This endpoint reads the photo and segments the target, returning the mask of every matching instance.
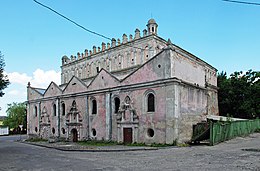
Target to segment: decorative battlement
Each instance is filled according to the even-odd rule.
[[[72,55],[71,54],[70,58],[66,56],[66,55],[62,57],[62,66],[83,58],[91,58],[91,56],[101,52],[103,52],[110,49],[120,45],[128,43],[141,38],[140,31],[138,28],[136,28],[134,37],[134,39],[132,34],[129,35],[129,39],[128,36],[124,33],[122,36],[122,41],[118,38],[117,40],[114,38],[111,39],[111,44],[109,43],[102,42],[100,47],[93,46],[92,50],[85,49],[84,53],[82,53],[78,52],[76,56]],[[148,22],[147,27],[147,29],[144,29],[143,32],[143,37],[145,37],[149,35],[157,35],[157,30],[158,26],[154,19],[150,19]]]

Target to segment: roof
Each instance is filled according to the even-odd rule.
[[[36,88],[33,89],[42,95],[44,94],[46,89]]]
[[[219,121],[239,121],[246,120],[248,119],[235,118],[222,116],[210,115],[209,116],[208,114],[207,119]]]
[[[151,18],[148,22],[148,24],[157,24],[155,20],[156,19]]]

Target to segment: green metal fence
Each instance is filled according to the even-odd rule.
[[[256,131],[256,130],[260,130],[260,119],[257,119],[253,120],[238,121],[222,122],[216,122],[210,121],[210,145],[214,145],[221,142],[240,136],[245,136]]]

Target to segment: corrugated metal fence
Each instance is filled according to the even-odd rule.
[[[256,130],[260,130],[260,119],[257,119],[253,120],[238,121],[222,122],[216,122],[210,121],[210,145],[214,145],[221,142],[240,136],[245,136],[256,131]]]
[[[9,128],[7,127],[0,127],[0,135],[8,135],[9,133]]]

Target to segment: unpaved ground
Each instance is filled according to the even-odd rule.
[[[0,161],[1,165],[0,170],[40,170],[94,170],[98,171],[103,170],[161,170],[229,170],[260,170],[260,132],[243,138],[240,137],[217,145],[212,147],[203,145],[198,146],[178,148],[174,147],[150,151],[138,151],[116,152],[67,152],[24,144],[6,140],[2,137],[0,137]]]

